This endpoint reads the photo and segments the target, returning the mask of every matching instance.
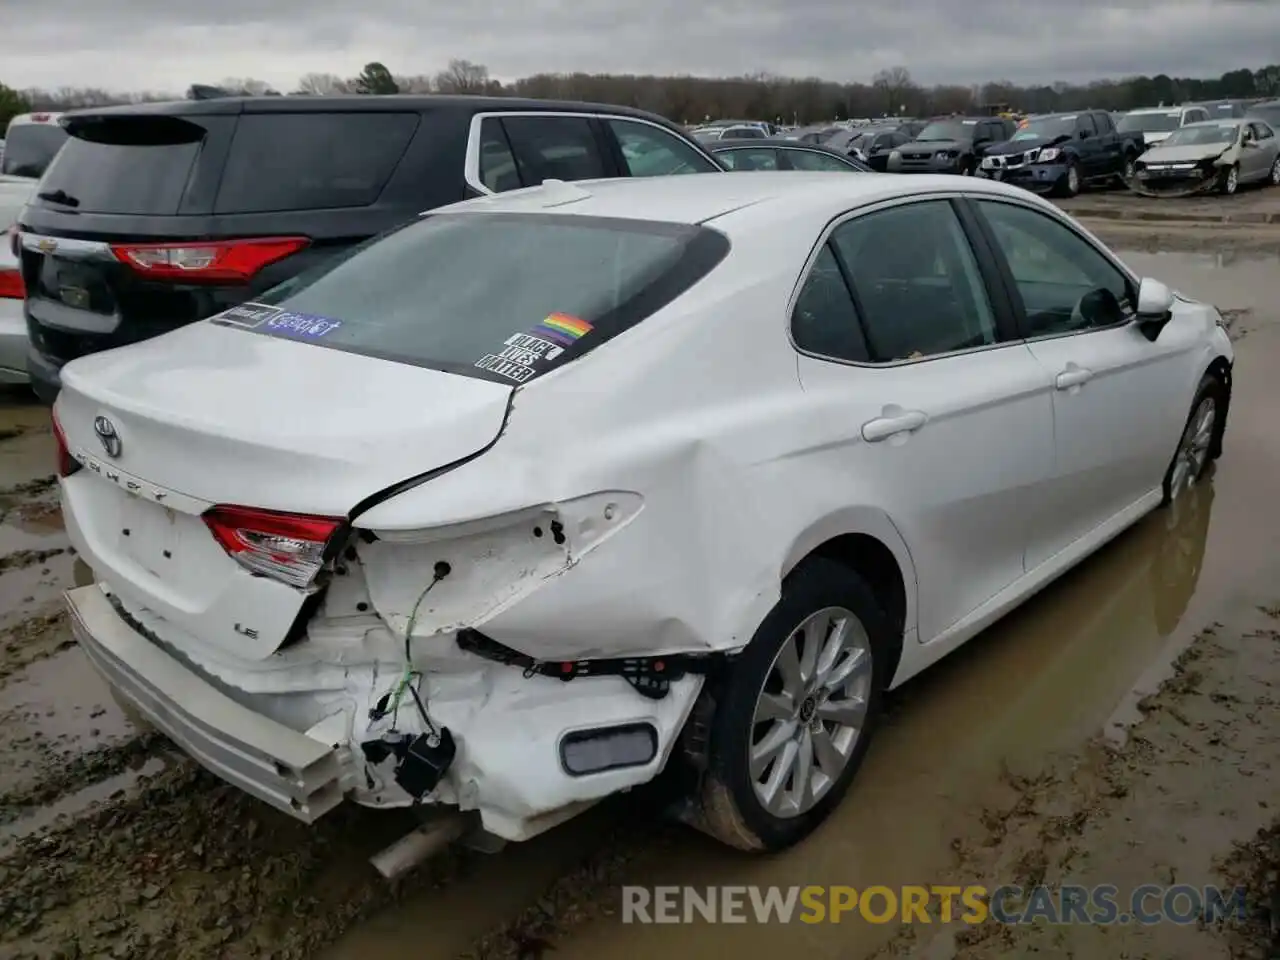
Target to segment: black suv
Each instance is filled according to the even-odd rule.
[[[989,146],[1009,140],[1015,132],[1013,121],[1000,118],[974,117],[949,117],[935,120],[928,124],[915,139],[900,146],[889,155],[887,166],[888,172],[909,173],[943,173],[971,175],[977,171],[982,155]]]
[[[53,403],[63,363],[76,357],[146,339],[242,303],[318,262],[431,209],[468,198],[558,180],[723,171],[720,165],[680,129],[655,115],[624,107],[497,98],[426,96],[299,97],[198,100],[78,111],[62,117],[69,138],[20,217],[16,238],[25,285],[31,383],[43,402]]]

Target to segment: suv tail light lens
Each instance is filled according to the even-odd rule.
[[[241,240],[200,242],[195,241],[161,244],[117,244],[110,247],[115,257],[145,277],[188,282],[247,282],[261,269],[295,253],[309,245],[310,239],[303,237],[276,237]]]
[[[51,413],[52,431],[55,439],[56,449],[56,471],[58,476],[64,478],[69,476],[81,468],[81,464],[71,456],[64,432],[59,421],[55,408]]]
[[[16,268],[0,267],[0,299],[25,299],[25,286],[20,271]]]
[[[237,506],[214,506],[204,513],[203,518],[214,537],[233,559],[250,571],[299,588],[307,587],[322,568],[326,544],[346,521],[340,518],[284,513]]]
[[[25,295],[25,288],[21,273],[20,267],[0,267],[0,299],[23,299]],[[4,244],[10,249],[16,258],[19,254],[17,239],[17,227],[13,226],[6,230],[3,239]]]

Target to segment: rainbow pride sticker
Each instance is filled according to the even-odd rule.
[[[531,332],[537,336],[542,336],[566,346],[570,345],[593,329],[592,324],[572,316],[559,313],[551,313]]]

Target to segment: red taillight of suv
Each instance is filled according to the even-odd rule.
[[[203,518],[214,537],[233,559],[250,571],[300,588],[308,586],[323,566],[326,545],[344,524],[343,518],[285,513],[238,506],[220,505],[205,511]]]
[[[56,472],[59,477],[64,478],[69,476],[81,468],[81,464],[71,456],[64,432],[59,421],[55,407],[51,414],[51,424],[56,446]]]
[[[133,244],[115,244],[111,246],[112,253],[120,261],[147,278],[188,282],[245,283],[266,266],[296,253],[309,245],[310,239],[302,237],[275,237],[225,241]]]
[[[25,299],[25,287],[20,271],[15,268],[0,267],[0,299]]]
[[[25,287],[19,267],[0,267],[0,299],[25,299]],[[19,253],[17,238],[17,226],[6,229],[3,239],[4,244],[10,249],[16,258]]]

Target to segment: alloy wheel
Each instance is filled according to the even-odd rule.
[[[829,607],[811,614],[786,639],[770,667],[754,708],[748,760],[750,780],[757,799],[768,813],[779,818],[796,817],[811,810],[833,786],[847,766],[864,727],[871,695],[873,653],[867,633],[860,619],[847,608]]]
[[[1080,187],[1080,179],[1078,171],[1073,164],[1068,168],[1067,177],[1068,192],[1072,195],[1078,194]]]
[[[1271,169],[1270,180],[1273,185],[1280,185],[1280,156],[1278,156]]]
[[[1227,172],[1224,187],[1224,192],[1229,195],[1235,194],[1238,188],[1238,171],[1235,167],[1231,167]]]
[[[1204,396],[1187,423],[1179,443],[1170,485],[1170,496],[1175,499],[1184,491],[1193,487],[1203,471],[1207,462],[1217,420],[1216,402],[1212,396]]]

